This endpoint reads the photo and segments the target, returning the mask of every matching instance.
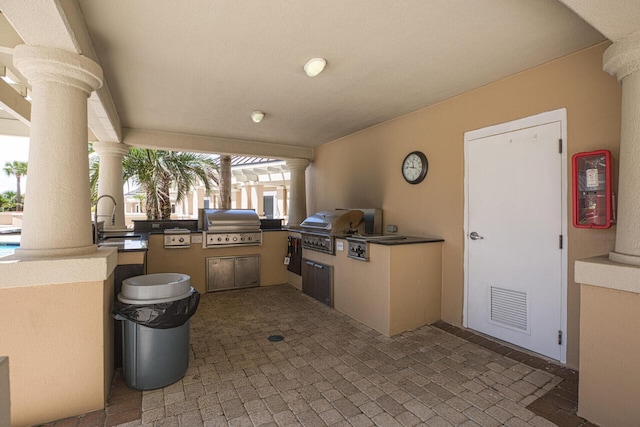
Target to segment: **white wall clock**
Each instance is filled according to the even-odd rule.
[[[428,161],[426,155],[419,151],[413,151],[406,156],[402,164],[402,175],[407,182],[411,184],[417,184],[423,181],[427,174],[428,170]]]

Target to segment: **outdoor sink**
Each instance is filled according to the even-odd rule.
[[[139,250],[147,248],[147,242],[143,237],[144,235],[129,233],[131,234],[121,233],[117,234],[104,235],[98,242],[98,246],[103,247],[105,246],[110,247],[114,247],[120,250]]]
[[[137,241],[141,240],[141,235],[105,235],[107,236],[102,236],[98,243],[100,246],[105,245],[118,245],[130,241]]]
[[[122,245],[124,244],[124,240],[110,240],[106,241],[100,241],[98,244],[98,246],[117,246]]]

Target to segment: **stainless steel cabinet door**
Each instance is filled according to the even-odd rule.
[[[260,286],[260,255],[249,255],[251,256],[235,257],[235,287],[239,288]]]
[[[233,289],[235,286],[235,257],[216,257],[216,258],[207,258],[207,291],[214,291],[226,289]]]
[[[302,292],[314,298],[331,307],[333,307],[333,266],[317,263],[307,259],[303,259],[302,272]]]

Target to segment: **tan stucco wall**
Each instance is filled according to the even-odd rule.
[[[609,289],[593,286],[581,285],[581,346],[579,404],[578,414],[592,422],[604,426],[637,426],[640,419],[640,371],[638,354],[640,356],[640,294]]]
[[[18,227],[22,225],[22,220],[23,212],[0,212],[0,225],[5,225]]]
[[[12,225],[12,216],[13,212],[0,212],[0,225]]]
[[[86,282],[0,289],[0,354],[10,356],[10,378],[12,427],[28,426],[102,409],[107,400],[113,369],[112,353],[113,323],[109,316],[113,290],[113,275],[107,281]]]
[[[441,237],[445,239],[443,250],[442,319],[455,325],[461,325],[463,312],[464,188],[464,163],[463,140],[465,132],[561,108],[567,108],[568,124],[568,158],[577,152],[608,148],[616,160],[619,146],[621,91],[618,82],[602,70],[602,54],[609,45],[605,43],[510,77],[397,119],[319,147],[314,161],[307,170],[307,189],[308,211],[312,212],[340,207],[382,207],[384,224],[398,224],[400,234]],[[569,226],[568,329],[567,365],[577,369],[579,361],[579,289],[573,279],[573,260],[606,253],[614,247],[615,227],[608,230],[579,230]],[[401,178],[401,160],[412,150],[423,150],[429,159],[429,172],[424,182],[418,185],[409,185]],[[567,209],[571,213],[571,194],[567,198]],[[570,174],[567,179],[571,188]]]

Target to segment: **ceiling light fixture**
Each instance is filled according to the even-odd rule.
[[[260,123],[263,119],[265,115],[265,113],[261,111],[256,110],[251,113],[251,117],[252,121],[256,123]]]
[[[304,70],[306,74],[310,77],[314,77],[321,73],[324,69],[327,63],[324,58],[311,58],[304,66]]]

